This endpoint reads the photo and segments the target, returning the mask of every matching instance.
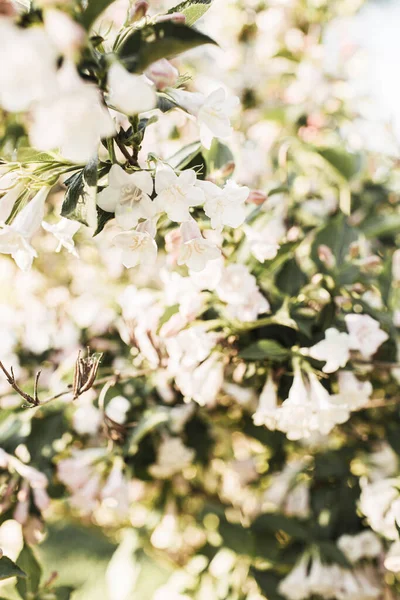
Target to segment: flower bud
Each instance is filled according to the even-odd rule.
[[[150,66],[145,73],[148,78],[156,85],[157,89],[162,90],[168,87],[173,87],[176,85],[179,75],[178,70],[166,59],[164,58],[158,61],[157,61]]]
[[[260,190],[251,190],[247,200],[248,203],[254,204],[258,206],[262,205],[266,200],[268,195],[264,192]]]
[[[12,17],[16,15],[16,11],[15,8],[10,0],[0,0],[0,16],[3,16]]]
[[[319,260],[323,263],[329,268],[334,268],[336,261],[331,249],[327,246],[322,244],[318,246],[318,256]]]
[[[170,13],[172,14],[161,15],[161,16],[157,18],[157,23],[171,21],[176,24],[184,24],[186,21],[186,16],[182,13]]]
[[[148,2],[144,0],[138,0],[140,1],[136,2],[133,11],[132,18],[132,22],[134,22],[138,21],[146,16],[149,6]]]

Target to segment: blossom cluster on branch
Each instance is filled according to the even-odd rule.
[[[356,77],[365,69],[384,84],[386,71],[374,73],[359,27],[390,16],[390,7],[370,8],[360,0],[213,0],[134,2],[126,0],[0,0],[0,548],[0,595],[33,600],[88,600],[92,598],[162,600],[394,600],[400,592],[399,333],[400,322],[399,165],[395,136]],[[102,565],[98,576],[70,579],[59,556],[84,563],[78,548],[66,549],[77,532],[92,539],[89,559]],[[100,539],[111,549],[107,559],[95,547]]]

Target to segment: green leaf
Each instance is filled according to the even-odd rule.
[[[35,595],[39,588],[42,573],[42,569],[35,556],[32,549],[28,545],[24,545],[22,550],[17,559],[17,564],[27,575],[27,579],[18,579],[16,587],[18,592],[23,599],[25,599]]]
[[[68,187],[62,207],[61,216],[77,221],[87,226],[97,229],[97,210],[96,201],[98,173],[98,161],[97,157],[89,162],[83,170],[75,174],[65,182]]]
[[[11,577],[17,577],[26,578],[27,576],[23,570],[7,557],[3,556],[0,560],[0,581],[7,579]]]
[[[214,139],[209,150],[204,152],[205,157],[208,171],[211,172],[218,170],[225,166],[228,163],[234,161],[234,157],[229,147],[222,143],[218,140]]]
[[[272,532],[276,534],[279,531],[283,531],[293,538],[301,540],[310,540],[310,529],[308,525],[295,518],[290,518],[278,513],[269,513],[258,516],[250,528],[256,533],[262,532],[266,533],[270,533]]]
[[[343,177],[347,180],[351,180],[356,175],[360,169],[360,158],[358,155],[349,153],[340,148],[316,148],[317,153],[321,156]]]
[[[291,297],[298,295],[301,289],[307,282],[307,277],[298,265],[297,261],[294,258],[287,261],[282,268],[276,278],[275,283],[280,290]]]
[[[88,31],[101,13],[105,11],[108,7],[115,0],[89,0],[87,7],[85,11],[82,16],[82,23]]]
[[[52,590],[55,595],[55,599],[58,600],[70,600],[71,596],[74,591],[74,588],[65,586],[61,586],[63,587],[58,587]]]
[[[286,360],[291,355],[290,351],[274,340],[267,339],[265,340],[261,340],[249,346],[240,353],[240,357],[247,360],[259,360],[268,359],[278,361],[278,362]]]
[[[255,579],[262,593],[270,600],[284,600],[284,597],[279,594],[278,589],[281,579],[278,575],[271,571],[262,571],[251,567],[251,574]]]
[[[363,231],[368,239],[378,238],[382,238],[397,235],[400,231],[400,214],[389,214],[387,215],[379,215],[367,220],[363,226]]]
[[[127,451],[128,455],[133,455],[137,453],[140,441],[152,431],[161,425],[169,421],[169,411],[162,407],[158,407],[146,411],[128,440],[128,447]]]
[[[126,39],[118,51],[119,56],[127,68],[131,72],[142,72],[152,63],[162,58],[171,58],[181,53],[204,44],[215,44],[216,42],[209,37],[194,29],[182,24],[176,24],[172,22],[166,22],[146,26],[141,29],[133,31]]]
[[[328,540],[321,541],[316,541],[319,550],[322,558],[324,562],[330,563],[337,564],[345,568],[350,568],[351,564],[344,554],[337,545],[336,543]]]
[[[109,221],[115,217],[115,213],[105,211],[99,207],[97,207],[97,227],[93,235],[94,236],[98,235],[104,228],[107,222]]]
[[[186,25],[191,26],[207,12],[211,5],[212,0],[186,0],[175,6],[170,9],[167,14],[176,13],[183,13],[186,17]]]
[[[325,245],[331,249],[336,261],[337,267],[349,266],[347,259],[350,245],[358,239],[357,228],[349,226],[346,216],[340,213],[332,219],[323,229],[319,231],[313,243],[312,254],[313,259],[324,271],[324,265],[318,257],[318,246]]]

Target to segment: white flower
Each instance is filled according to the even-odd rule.
[[[228,303],[227,312],[231,318],[243,321],[252,321],[256,319],[258,315],[270,311],[270,306],[266,298],[260,293],[254,276],[250,274],[246,266],[239,264],[232,264],[224,269],[222,276],[216,288],[217,294],[222,301]]]
[[[264,425],[271,430],[276,429],[277,415],[277,409],[278,403],[276,386],[273,380],[271,373],[269,373],[267,380],[260,395],[258,407],[253,416],[254,425]]]
[[[84,82],[79,76],[74,65],[66,61],[58,73],[58,86],[54,86],[51,94],[44,100],[36,104],[32,111],[32,121],[29,131],[30,141],[33,146],[42,150],[50,150],[58,148],[64,157],[76,163],[86,163],[97,153],[100,140],[115,135],[115,128],[108,109],[102,104],[99,90],[93,85]]]
[[[309,355],[313,358],[320,361],[327,361],[322,370],[326,373],[332,373],[345,366],[350,357],[350,337],[347,333],[343,333],[334,328],[330,328],[325,331],[325,339],[313,346],[309,350]]]
[[[309,598],[310,592],[308,581],[308,573],[307,573],[309,561],[308,555],[304,554],[299,561],[285,578],[281,582],[278,589],[280,593],[284,595],[289,600],[305,600]]]
[[[367,405],[370,398],[373,392],[373,387],[370,381],[361,381],[350,371],[340,371],[338,374],[339,393],[336,397],[340,397],[341,401],[349,406],[350,410],[357,410]]]
[[[4,224],[11,214],[13,208],[17,200],[21,196],[25,189],[25,185],[21,183],[12,188],[3,195],[0,199],[0,224]]]
[[[164,58],[159,60],[154,63],[147,69],[145,73],[148,78],[155,83],[157,89],[162,90],[168,87],[172,87],[176,85],[179,75],[178,70],[166,59]]]
[[[191,220],[186,222],[181,225],[182,244],[180,250],[178,261],[178,265],[187,265],[189,269],[195,272],[202,271],[206,266],[208,262],[219,258],[221,254],[220,250],[211,242],[203,238],[199,228],[195,221]]]
[[[230,121],[230,117],[239,104],[239,99],[236,97],[227,98],[226,92],[222,87],[213,92],[206,98],[197,115],[197,119],[200,129],[200,138],[203,145],[209,149],[214,138],[225,140],[232,135],[232,129]]]
[[[75,411],[73,415],[72,422],[74,430],[80,435],[89,435],[94,436],[99,430],[102,420],[101,412],[90,402],[82,402]]]
[[[127,268],[135,267],[139,264],[148,265],[153,265],[157,259],[157,245],[154,238],[156,232],[154,224],[150,221],[146,221],[139,224],[135,231],[131,231],[121,232],[114,236],[112,241],[114,245],[122,249],[122,263]]]
[[[30,242],[32,238],[39,228],[44,216],[44,211],[45,201],[51,188],[42,188],[30,202],[19,212],[11,225],[7,225],[0,229],[0,253],[10,254],[20,269],[26,271],[31,268],[33,260],[37,255],[36,251],[32,246]]]
[[[186,447],[180,438],[171,437],[165,439],[158,448],[157,455],[157,462],[149,468],[150,473],[156,478],[167,479],[178,473],[188,466],[192,464],[195,454],[194,450]]]
[[[127,115],[133,115],[151,110],[155,108],[157,103],[156,93],[154,87],[147,82],[142,75],[130,74],[120,63],[116,62],[111,65],[108,74],[109,97],[108,98],[109,104]]]
[[[346,404],[336,403],[335,398],[330,396],[328,392],[320,382],[314,373],[309,373],[310,398],[313,410],[313,415],[310,424],[310,428],[324,435],[328,434],[336,424],[341,424],[348,420],[350,412]]]
[[[387,570],[397,573],[400,571],[400,540],[396,540],[391,546],[385,558],[384,565]]]
[[[399,282],[400,280],[400,248],[393,253],[392,262],[392,273],[394,281]]]
[[[355,563],[364,557],[371,558],[377,557],[382,551],[382,543],[376,534],[370,530],[366,530],[356,535],[342,535],[338,541],[338,546],[346,556],[351,563]]]
[[[155,182],[155,188],[158,195],[156,201],[159,212],[165,212],[170,220],[179,223],[190,220],[190,207],[197,206],[204,202],[204,193],[197,185],[197,177],[195,171],[191,169],[182,171],[178,177],[171,167],[164,165],[158,167],[156,171]]]
[[[80,223],[66,218],[62,218],[55,224],[51,224],[44,221],[42,223],[42,227],[47,231],[55,236],[59,243],[56,252],[60,252],[63,247],[67,249],[67,251],[75,256],[78,256],[74,242],[73,237],[80,227]]]
[[[76,51],[85,43],[85,30],[73,19],[64,11],[53,8],[49,8],[43,13],[45,30],[51,41],[58,50],[63,54],[67,56],[73,56]]]
[[[150,219],[156,215],[156,204],[149,198],[153,191],[153,181],[151,175],[148,171],[136,171],[132,173],[128,173],[118,165],[114,164],[111,168],[108,177],[108,187],[98,194],[97,199],[97,203],[99,207],[108,212],[115,212],[116,220],[121,227],[126,230],[136,226],[140,219]]]
[[[123,396],[116,396],[107,404],[106,411],[106,415],[112,420],[120,424],[124,424],[126,421],[127,414],[131,406],[129,400]]]
[[[42,27],[19,28],[10,21],[1,18],[0,27],[0,63],[2,67],[0,71],[0,104],[6,111],[15,112],[27,110],[33,102],[44,98],[47,94],[51,94],[56,84],[56,68],[57,54],[53,45]],[[51,123],[54,127],[54,122],[50,119],[47,124]]]
[[[388,478],[369,483],[365,483],[362,487],[359,506],[362,513],[367,517],[369,524],[373,530],[389,539],[394,540],[398,539],[398,533],[396,523],[400,521],[400,505],[399,480],[395,478]]]
[[[286,229],[282,218],[277,217],[271,219],[260,229],[254,227],[246,226],[244,228],[251,252],[256,259],[262,263],[266,260],[271,260],[276,256],[280,247],[280,242],[286,233]]]
[[[204,212],[211,220],[211,226],[215,229],[222,230],[223,226],[238,227],[243,224],[246,216],[245,203],[250,191],[247,187],[237,185],[235,182],[229,180],[223,189],[208,181],[199,181],[198,184],[203,190],[205,194]]]
[[[310,418],[312,413],[312,409],[308,390],[305,385],[301,370],[296,364],[295,368],[293,382],[289,392],[288,397],[282,404],[279,410],[277,428],[285,433],[290,440],[297,440],[310,437]]]
[[[224,366],[219,356],[212,355],[194,369],[190,370],[180,369],[175,378],[176,383],[183,395],[187,398],[191,398],[201,406],[210,406],[214,404],[217,396],[222,386],[224,378]]]
[[[350,314],[351,315],[346,315],[345,320],[350,336],[351,348],[359,351],[364,358],[367,359],[371,358],[382,344],[389,338],[388,334],[381,329],[379,322],[368,315]]]

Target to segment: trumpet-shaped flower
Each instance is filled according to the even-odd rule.
[[[77,257],[78,255],[74,243],[73,236],[76,234],[80,227],[80,223],[66,218],[62,218],[55,224],[51,224],[44,221],[42,223],[42,227],[48,232],[54,235],[59,243],[56,252],[60,252],[63,247],[67,249],[67,251]]]
[[[215,229],[222,230],[223,226],[238,227],[243,224],[246,216],[245,203],[248,197],[250,190],[246,187],[237,185],[235,182],[229,180],[223,189],[212,183],[207,181],[199,181],[198,184],[205,193],[204,211],[211,220],[211,226]]]
[[[317,360],[326,362],[326,363],[322,370],[326,373],[332,373],[345,366],[350,357],[350,337],[347,333],[341,332],[334,328],[330,328],[325,331],[325,339],[319,342],[309,349],[309,353],[311,357]]]
[[[147,82],[143,76],[129,73],[120,63],[116,62],[109,68],[108,78],[109,94],[108,98],[109,104],[127,115],[134,115],[154,109],[157,103],[156,93],[154,87]]]
[[[189,208],[200,205],[204,202],[204,193],[197,185],[197,177],[195,171],[191,169],[182,171],[178,177],[171,167],[165,165],[157,168],[155,179],[155,188],[158,195],[156,201],[158,212],[165,212],[170,220],[179,223],[190,220],[190,213]]]
[[[255,425],[265,425],[268,429],[273,430],[276,428],[277,420],[278,402],[276,386],[270,373],[264,386],[259,399],[259,404],[257,409],[253,416],[253,421]]]
[[[279,585],[279,592],[290,600],[306,600],[310,594],[310,589],[308,583],[308,574],[309,556],[304,553],[300,560],[285,578],[281,582]]]
[[[5,225],[0,231],[0,253],[10,254],[20,269],[24,271],[29,270],[32,265],[33,260],[37,255],[36,251],[31,244],[31,239],[38,230],[43,219],[45,202],[50,188],[42,188],[36,195],[18,214],[10,226]]]
[[[171,437],[164,440],[158,448],[157,457],[157,462],[149,468],[150,473],[156,478],[167,479],[179,472],[184,468],[192,464],[195,454],[194,450],[187,448],[179,437]]]
[[[148,265],[152,265],[156,262],[157,256],[157,245],[154,238],[156,232],[154,224],[150,221],[146,221],[139,224],[136,230],[122,232],[113,237],[113,243],[114,245],[122,249],[122,263],[127,268],[135,267],[139,264]]]
[[[198,272],[203,270],[209,261],[218,259],[221,254],[220,250],[211,242],[203,238],[199,228],[195,221],[191,220],[186,222],[181,225],[182,243],[180,250],[178,261],[178,265],[185,265],[194,272]]]
[[[98,206],[107,212],[115,212],[117,224],[124,229],[127,230],[137,225],[140,219],[150,219],[154,217],[156,213],[156,204],[149,198],[153,191],[153,181],[149,172],[145,171],[137,171],[130,174],[123,170],[121,166],[115,164],[111,168],[108,178],[108,187],[98,194],[97,199]]]
[[[380,323],[368,315],[350,314],[345,317],[346,325],[349,331],[351,348],[355,350],[358,350],[365,359],[369,359],[376,353],[378,349],[389,337],[387,333],[380,328]]]
[[[0,224],[5,222],[9,217],[15,204],[18,199],[22,194],[25,188],[24,184],[18,184],[14,187],[13,187],[3,195],[0,199]]]

